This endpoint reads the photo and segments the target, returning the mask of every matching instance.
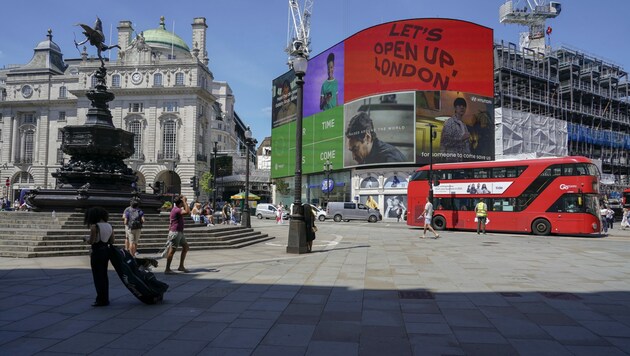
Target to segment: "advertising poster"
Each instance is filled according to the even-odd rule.
[[[415,123],[415,92],[379,95],[357,100],[345,105],[344,114],[344,137],[344,167],[349,167],[375,165],[415,163],[414,131]]]
[[[297,90],[296,77],[293,71],[290,71],[272,81],[272,129],[295,120],[297,112]]]
[[[383,213],[383,218],[397,218],[398,214],[401,214],[405,212],[407,208],[407,195],[385,195],[384,197],[385,203],[384,207],[385,211]]]
[[[320,172],[324,170],[324,164],[328,159],[335,170],[343,167],[343,106],[338,106],[308,117],[303,120],[303,158],[302,165],[303,173],[309,173]]]
[[[310,116],[340,105],[344,104],[344,47],[343,42],[314,57],[309,60],[307,73],[305,77],[304,92],[304,117]]]
[[[493,33],[491,29],[465,21],[446,19],[413,19],[386,23],[366,29],[345,40],[345,58],[346,62],[345,83],[345,100],[349,101],[376,93],[391,92],[413,89],[418,90],[445,90],[469,92],[491,97],[494,93],[493,72]]]
[[[363,195],[359,196],[359,203],[361,203],[371,209],[378,209],[378,205],[379,203],[378,199],[378,195]]]
[[[418,148],[416,160],[418,164],[427,164],[432,150],[433,163],[490,160],[494,160],[494,112],[492,98],[473,94],[449,91],[416,92],[416,144]],[[434,140],[430,138],[430,124],[435,132]],[[432,149],[428,148],[432,143]]]

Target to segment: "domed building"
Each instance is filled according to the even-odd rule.
[[[245,155],[245,125],[234,110],[235,97],[228,83],[216,81],[208,66],[209,61],[206,46],[207,21],[202,17],[194,18],[192,24],[192,36],[190,44],[166,28],[165,20],[162,16],[156,28],[140,30],[134,29],[130,20],[119,21],[117,41],[121,48],[113,61],[106,61],[108,90],[115,94],[115,99],[109,103],[114,125],[134,133],[134,155],[125,162],[136,172],[138,188],[146,192],[181,193],[191,197],[196,194],[190,184],[192,176],[200,179],[204,172],[211,171],[211,160],[215,152],[224,163],[217,175],[229,176],[217,181],[236,182],[231,187],[218,190],[227,197],[244,189]],[[84,123],[90,103],[84,94],[96,85],[95,72],[101,62],[87,54],[92,48],[84,48],[80,58],[64,61],[61,49],[52,39],[52,30],[34,49],[33,59],[25,65],[0,69],[0,162],[7,162],[0,169],[3,179],[9,178],[9,185],[1,195],[15,200],[23,189],[42,188],[55,188],[56,181],[51,174],[70,158],[61,151],[62,133],[60,129],[67,125],[80,125]],[[207,193],[197,191],[200,200],[211,200]],[[254,147],[251,157],[256,157]]]

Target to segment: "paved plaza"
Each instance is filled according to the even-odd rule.
[[[61,355],[82,354],[105,355],[468,355],[630,355],[630,231],[612,230],[608,238],[541,237],[490,233],[482,237],[472,232],[444,232],[441,239],[420,239],[421,231],[396,222],[362,223],[321,222],[313,253],[300,255],[285,254],[288,225],[277,226],[273,220],[253,220],[253,227],[277,238],[271,241],[235,250],[190,251],[187,261],[192,274],[163,275],[164,259],[156,270],[157,277],[171,286],[162,305],[144,305],[129,293],[110,266],[110,307],[91,308],[95,295],[87,256],[27,259],[0,258],[0,355]]]

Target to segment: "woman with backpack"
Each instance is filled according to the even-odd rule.
[[[144,213],[139,207],[139,203],[137,199],[132,199],[130,207],[126,208],[123,214],[123,220],[126,234],[125,247],[133,257],[137,254],[137,249],[142,227],[145,222]]]

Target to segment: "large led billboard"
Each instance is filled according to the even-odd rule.
[[[302,172],[306,174],[324,171],[325,160],[331,160],[334,169],[368,166],[404,165],[408,166],[426,164],[431,150],[436,161],[494,160],[494,113],[492,109],[493,84],[493,37],[491,29],[468,22],[449,19],[412,19],[381,24],[361,31],[309,60],[304,87]],[[272,148],[272,178],[292,176],[295,169],[295,140],[296,96],[295,75],[291,70],[273,81]],[[435,130],[436,136],[431,140],[429,126]]]

